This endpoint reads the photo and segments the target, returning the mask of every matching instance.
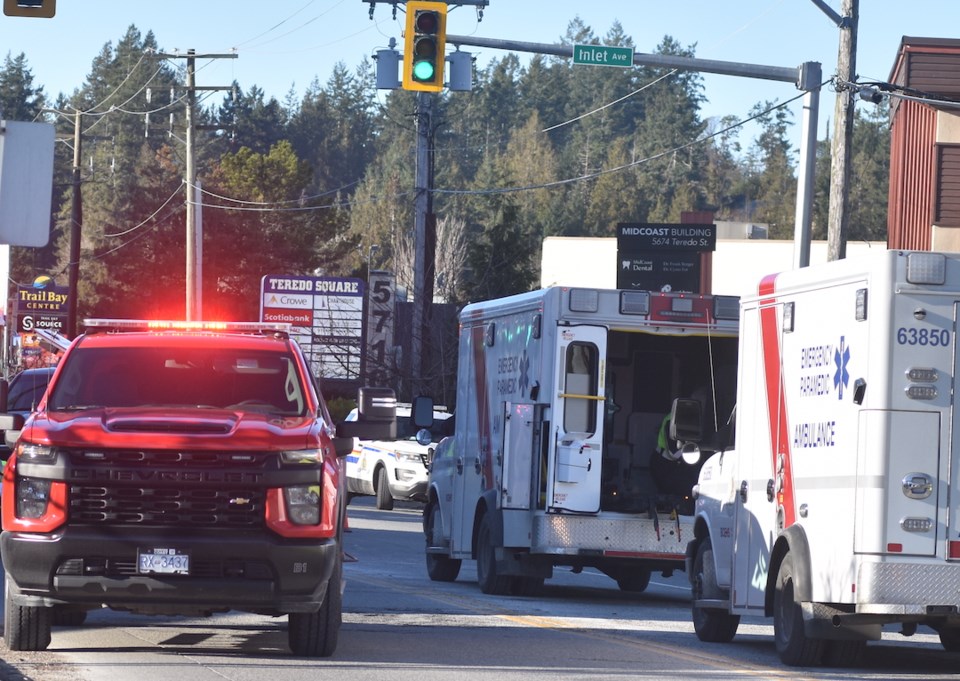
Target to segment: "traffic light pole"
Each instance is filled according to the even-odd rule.
[[[423,370],[424,345],[429,335],[429,323],[433,294],[433,256],[435,240],[435,228],[432,193],[433,185],[433,123],[432,119],[433,95],[428,92],[419,92],[417,96],[417,139],[415,179],[414,298],[411,346],[411,370],[413,394],[418,395],[424,391]]]
[[[820,62],[806,62],[794,68],[700,59],[674,55],[634,53],[632,65],[640,65],[719,74],[794,83],[797,88],[805,92],[803,99],[803,123],[798,174],[798,187],[795,217],[795,240],[794,268],[809,266],[812,211],[814,192],[814,174],[820,90],[822,83],[822,71]],[[458,47],[462,45],[551,55],[573,58],[573,46],[494,39],[472,36],[448,35],[445,42]]]

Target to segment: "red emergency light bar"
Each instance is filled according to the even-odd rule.
[[[292,326],[287,323],[230,322],[214,321],[154,320],[120,319],[112,319],[94,318],[83,321],[87,332],[175,331],[218,331],[226,333],[244,333],[277,334],[289,335]]]

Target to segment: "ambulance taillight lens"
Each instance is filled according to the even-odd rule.
[[[949,544],[949,558],[956,559],[960,558],[960,541],[950,541]]]

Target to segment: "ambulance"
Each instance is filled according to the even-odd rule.
[[[479,586],[485,594],[534,594],[557,566],[598,569],[627,591],[644,591],[654,571],[667,575],[684,567],[685,547],[693,535],[691,490],[697,479],[698,463],[682,460],[663,425],[676,397],[700,395],[697,405],[714,425],[710,439],[719,439],[733,403],[739,305],[736,298],[673,292],[554,287],[468,306],[461,312],[455,434],[440,443],[433,458],[424,516],[427,570],[435,581],[455,581],[463,560],[476,560]]]
[[[694,628],[702,641],[726,642],[735,636],[741,616],[772,616],[776,650],[785,665],[849,664],[862,654],[867,641],[879,639],[886,624],[908,637],[923,624],[937,631],[945,650],[960,651],[960,426],[955,399],[955,378],[958,368],[957,320],[960,316],[960,254],[892,250],[769,276],[760,281],[757,293],[741,300],[739,367],[735,446],[712,456],[701,468],[696,497],[695,536],[687,548],[688,575],[692,583]]]

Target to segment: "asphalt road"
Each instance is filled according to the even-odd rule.
[[[198,619],[139,616],[105,610],[93,613],[82,627],[55,628],[50,650],[38,653],[11,652],[0,646],[0,679],[49,681],[300,681],[304,679],[448,681],[454,673],[458,680],[522,681],[696,678],[700,681],[728,681],[732,678],[880,680],[956,679],[960,656],[945,653],[929,629],[907,640],[896,634],[868,646],[868,654],[859,666],[841,669],[793,669],[782,667],[773,648],[771,624],[764,620],[744,621],[733,643],[707,645],[696,640],[689,617],[689,588],[684,573],[667,579],[655,575],[646,593],[622,594],[610,578],[589,569],[578,575],[561,569],[537,597],[490,597],[479,592],[473,561],[466,561],[458,581],[448,584],[430,582],[425,573],[419,505],[399,503],[393,512],[375,510],[371,499],[358,499],[349,506],[350,528],[344,543],[351,560],[345,567],[344,622],[337,651],[331,659],[310,659],[291,656],[286,644],[285,619],[233,613]]]

